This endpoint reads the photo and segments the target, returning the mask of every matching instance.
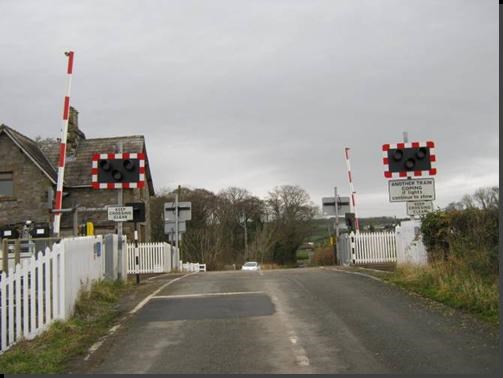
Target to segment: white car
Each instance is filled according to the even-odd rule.
[[[244,271],[260,271],[260,265],[256,262],[247,262],[242,266],[241,270]]]

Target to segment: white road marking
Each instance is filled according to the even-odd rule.
[[[301,342],[298,337],[291,324],[290,319],[290,315],[284,309],[282,304],[277,296],[272,295],[272,299],[277,311],[277,315],[280,316],[282,322],[285,326],[287,328],[289,341],[292,345],[291,350],[295,359],[296,364],[301,367],[305,367],[306,368],[310,366],[310,361],[307,355],[306,350],[302,347]]]
[[[120,329],[121,324],[118,324],[116,325],[110,329],[108,333],[111,334],[115,333],[115,332],[119,327]]]
[[[170,281],[163,285],[147,297],[137,305],[134,309],[129,312],[129,314],[133,314],[135,313],[143,307],[144,307],[146,303],[155,296],[166,287],[179,280],[185,277],[199,273],[197,272],[193,272],[180,277],[174,279]]]
[[[170,281],[163,285],[148,296],[142,301],[132,310],[127,315],[123,317],[119,320],[119,324],[117,324],[109,329],[108,333],[95,343],[88,349],[88,353],[84,359],[84,360],[88,360],[94,352],[99,349],[104,342],[106,338],[116,332],[120,327],[122,322],[126,320],[129,316],[133,314],[143,307],[148,301],[163,289],[168,286],[174,282],[190,275],[198,273],[199,272],[192,272],[194,273],[187,274],[183,276],[176,278]]]
[[[305,354],[303,355],[299,354],[301,355],[297,355],[296,358],[297,364],[300,366],[310,366],[310,362],[308,358]]]
[[[104,340],[104,338],[94,344],[88,349],[88,353],[84,359],[84,360],[88,360],[93,353],[103,344]]]
[[[250,291],[248,292],[228,292],[210,293],[188,294],[175,295],[157,296],[152,297],[152,299],[163,299],[184,298],[197,297],[218,296],[240,295],[253,294],[263,294],[266,292],[260,291]]]
[[[360,272],[348,271],[341,269],[333,268],[329,268],[331,269],[323,269],[326,270],[330,270],[338,272],[341,272],[349,274],[358,275],[366,277],[380,282],[386,282],[381,279],[377,277],[367,274]]]
[[[298,345],[298,339],[294,332],[290,330],[289,334],[290,334],[289,338],[290,342],[294,345],[293,349],[295,356],[295,358],[297,365],[302,366],[310,366],[310,362],[305,350],[299,343]]]

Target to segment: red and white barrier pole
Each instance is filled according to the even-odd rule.
[[[359,230],[359,222],[357,214],[356,203],[356,192],[353,184],[351,171],[349,154],[350,148],[346,147],[345,150],[345,155],[348,174],[348,178],[350,187],[351,196],[351,200],[353,211],[355,215],[355,229],[358,234]]]
[[[73,67],[74,53],[73,51],[65,52],[65,54],[68,58],[67,71],[67,81],[66,92],[64,100],[63,117],[63,125],[62,129],[59,153],[58,169],[57,184],[54,207],[54,213],[53,234],[59,238],[60,230],[61,215],[63,190],[64,172],[66,157],[66,148],[68,129],[68,124],[70,108],[70,95],[72,75]]]

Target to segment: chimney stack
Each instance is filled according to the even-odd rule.
[[[70,106],[70,110],[68,126],[67,147],[67,157],[75,156],[78,145],[80,144],[81,140],[85,140],[85,134],[79,129],[78,124],[78,111],[74,108]]]

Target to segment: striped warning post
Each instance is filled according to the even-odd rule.
[[[68,130],[68,124],[70,108],[70,95],[72,75],[73,69],[74,53],[73,51],[65,52],[65,54],[68,58],[67,71],[67,79],[66,94],[64,98],[63,117],[63,124],[59,152],[58,168],[57,185],[54,206],[54,213],[53,234],[59,237],[60,231],[62,200],[63,190],[64,172],[66,157],[66,146]]]
[[[353,211],[355,215],[355,231],[359,233],[359,222],[357,214],[356,205],[356,191],[355,191],[351,173],[350,160],[349,154],[350,148],[346,146],[345,151],[345,156],[347,168],[349,184],[350,186],[351,195],[351,199]]]

